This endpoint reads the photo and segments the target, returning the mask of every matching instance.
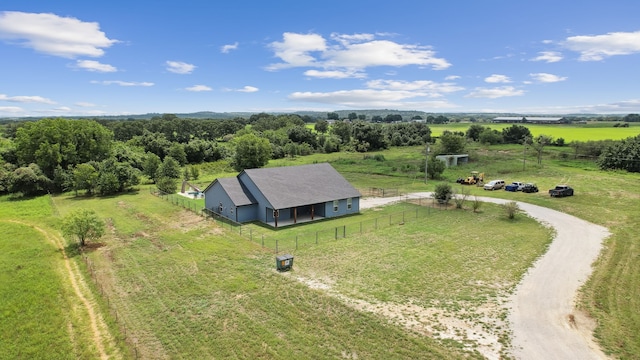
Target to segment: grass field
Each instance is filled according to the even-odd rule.
[[[101,334],[108,333],[109,322],[91,318],[96,312],[89,313],[84,305],[89,305],[92,310],[101,308],[82,279],[77,266],[64,257],[59,237],[50,225],[55,219],[49,196],[15,201],[3,196],[0,200],[0,230],[2,237],[0,248],[0,359],[62,359],[99,358],[107,356],[120,356],[123,344],[107,335],[100,341],[95,341],[94,336],[96,332]],[[70,281],[70,275],[75,277]]]
[[[54,210],[46,198],[15,202],[1,199],[0,223],[18,239],[36,234],[6,221],[24,219],[55,232],[60,217],[79,207],[96,210],[108,223],[108,235],[87,254],[97,281],[94,293],[101,289],[105,294],[97,305],[107,317],[117,312],[118,322],[114,334],[125,325],[128,348],[119,352],[122,357],[159,358],[201,358],[216,355],[220,358],[481,358],[484,350],[474,336],[496,336],[504,346],[509,343],[501,301],[533,260],[545,250],[550,231],[522,215],[510,223],[500,208],[486,203],[478,214],[468,210],[432,210],[429,217],[359,235],[355,231],[345,238],[306,243],[295,251],[294,271],[282,274],[275,272],[274,252],[232,231],[222,228],[149,193],[144,185],[140,191],[115,197],[89,198],[66,195],[56,197]],[[597,319],[596,337],[607,353],[630,360],[640,352],[640,251],[635,219],[640,218],[638,174],[599,171],[594,164],[558,155],[565,150],[548,148],[541,166],[530,153],[523,168],[521,146],[471,147],[472,164],[446,170],[442,180],[425,182],[417,168],[425,157],[420,147],[396,148],[383,152],[385,161],[376,161],[359,154],[324,154],[274,161],[269,166],[329,161],[358,188],[379,187],[396,188],[404,192],[432,190],[439,181],[451,182],[473,170],[484,171],[488,178],[537,182],[542,193],[530,194],[484,191],[476,187],[466,187],[470,194],[520,200],[560,210],[608,227],[612,233],[589,281],[582,290],[578,304]],[[291,239],[324,227],[330,228],[416,209],[408,204],[366,211],[359,216],[279,230],[276,236]],[[577,189],[574,198],[550,199],[545,190],[563,181]],[[208,166],[197,183],[207,184],[216,177],[230,175],[224,164]],[[71,345],[74,354],[96,354],[87,338],[80,338],[60,347],[65,352]],[[63,342],[70,335],[57,324],[38,344]],[[33,245],[41,252],[53,251],[53,258],[43,257],[43,266],[55,266],[55,248],[39,240]],[[446,329],[455,321],[463,321],[473,331],[449,334]],[[44,346],[19,343],[18,347],[33,348],[34,358],[48,353]],[[10,311],[11,321],[0,323],[3,334],[19,321]],[[68,320],[69,313],[52,309],[45,315]],[[47,289],[44,282],[55,284],[55,276],[30,285]],[[61,304],[71,301],[68,292],[62,284]],[[15,270],[20,262],[9,262],[8,273]],[[80,316],[75,320],[81,329],[86,317]],[[13,277],[0,278],[4,287]],[[18,244],[3,242],[18,250]],[[71,260],[83,266],[78,256]],[[4,307],[0,315],[8,316]]]
[[[554,139],[563,138],[566,142],[577,141],[602,140],[618,140],[640,135],[640,123],[629,123],[630,127],[613,127],[613,123],[593,123],[591,124],[562,124],[556,125],[534,124],[524,124],[531,132],[533,136],[546,135],[551,135]],[[471,123],[452,123],[450,124],[431,124],[429,126],[432,131],[432,136],[440,136],[445,130],[466,132]],[[480,125],[494,129],[499,131],[505,128],[512,126],[512,124],[488,123],[480,123]]]

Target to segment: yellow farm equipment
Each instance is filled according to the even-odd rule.
[[[461,178],[457,179],[457,183],[459,183],[465,185],[477,185],[479,186],[483,184],[484,180],[484,173],[480,173],[477,171],[472,171],[470,176],[466,178]]]

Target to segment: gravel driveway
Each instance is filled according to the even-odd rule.
[[[592,270],[591,265],[597,258],[602,247],[602,242],[610,234],[606,228],[558,211],[518,201],[519,207],[531,217],[555,229],[556,235],[547,252],[531,267],[517,286],[509,304],[509,321],[512,334],[513,355],[518,359],[607,359],[592,338],[593,322],[574,308],[574,299],[580,286],[587,280]],[[364,209],[378,206],[414,197],[429,197],[432,193],[424,192],[411,194],[401,197],[360,199],[360,208]],[[479,197],[482,201],[502,204],[511,200]]]

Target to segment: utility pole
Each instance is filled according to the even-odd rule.
[[[426,151],[425,168],[425,184],[427,184],[428,171],[428,158],[430,150],[429,144],[427,143],[426,147]]]
[[[530,137],[529,136],[525,136],[523,140],[523,171],[525,171],[526,159],[526,153],[527,145],[530,139]]]

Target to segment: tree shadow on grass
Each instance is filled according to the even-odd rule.
[[[79,243],[75,242],[65,246],[64,251],[68,258],[73,258],[79,256],[83,253],[92,252],[106,245],[106,244],[101,242],[91,243],[87,242],[82,248]]]

